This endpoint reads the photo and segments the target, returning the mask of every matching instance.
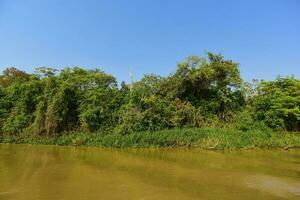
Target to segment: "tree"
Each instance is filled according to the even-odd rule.
[[[242,107],[244,103],[244,97],[241,89],[242,79],[241,80],[238,64],[230,60],[225,60],[223,56],[211,53],[207,53],[207,59],[195,56],[188,57],[186,61],[178,64],[176,73],[167,78],[162,84],[161,89],[161,94],[169,97],[172,99],[178,98],[184,101],[191,102],[195,107],[200,107],[203,115],[207,117],[210,115],[218,115],[220,119],[225,120],[234,112]]]
[[[253,103],[255,110],[256,120],[261,120],[265,122],[269,127],[277,129],[285,129],[293,131],[300,131],[300,81],[292,77],[279,77],[274,81],[265,81],[261,82],[258,88],[258,94],[254,97]]]
[[[29,81],[31,76],[23,71],[16,69],[18,68],[12,67],[11,68],[7,68],[3,71],[1,76],[0,77],[0,86],[5,87],[7,87],[14,82],[22,82]]]
[[[39,97],[42,91],[42,89],[39,84],[39,80],[32,79],[25,82],[14,82],[6,88],[5,87],[6,93],[6,97],[4,98],[5,102],[6,117],[3,121],[3,130],[8,133],[17,133],[30,126],[34,120],[34,114]]]

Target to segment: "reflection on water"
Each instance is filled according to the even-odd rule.
[[[299,196],[300,199],[300,184],[299,180],[295,180],[285,179],[269,176],[263,175],[258,175],[256,176],[251,176],[247,179],[248,183],[247,181],[249,187],[258,189],[269,193],[283,198],[289,198],[295,196]]]
[[[88,148],[18,145],[8,145],[0,144],[0,199],[73,199],[155,199],[203,199],[207,200],[224,199],[300,199],[300,151],[258,151],[236,152],[207,152],[199,150],[189,150],[177,149],[161,150],[153,149],[119,150]]]

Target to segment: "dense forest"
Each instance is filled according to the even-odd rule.
[[[141,80],[127,84],[123,82],[118,84],[115,77],[98,69],[92,70],[77,67],[60,70],[45,67],[37,68],[33,75],[12,67],[5,69],[0,77],[0,135],[15,135],[27,132],[34,136],[51,136],[62,135],[69,132],[79,132],[109,134],[117,133],[125,135],[143,131],[156,131],[174,128],[178,129],[192,127],[225,127],[230,126],[242,131],[253,129],[267,128],[284,131],[300,131],[300,81],[294,77],[278,77],[273,81],[254,81],[248,84],[241,79],[239,68],[239,64],[231,60],[227,60],[220,54],[207,53],[206,57],[191,56],[178,64],[175,72],[166,77],[150,74],[144,76]]]

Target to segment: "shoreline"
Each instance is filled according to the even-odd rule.
[[[282,149],[287,150],[300,148],[300,133],[275,132],[271,130],[258,130],[242,131],[231,128],[186,128],[184,129],[174,129],[151,132],[138,132],[125,135],[119,134],[113,134],[77,132],[70,132],[57,136],[48,137],[42,136],[37,136],[33,137],[30,133],[26,134],[24,133],[17,135],[4,136],[0,137],[0,143],[13,144],[36,144],[47,145],[70,146],[79,146],[109,148],[196,148],[206,150],[212,150],[216,151],[221,150],[239,150],[262,149]]]

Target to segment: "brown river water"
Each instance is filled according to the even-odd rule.
[[[14,145],[0,144],[0,200],[44,200],[61,199],[65,200],[92,199],[115,200],[119,199],[148,200],[160,199],[167,200],[184,200],[188,199],[213,200],[222,199],[226,200],[283,199],[300,199],[300,150],[283,151],[285,150],[267,151],[258,150],[227,152],[221,152],[181,149],[111,149],[30,145]]]

